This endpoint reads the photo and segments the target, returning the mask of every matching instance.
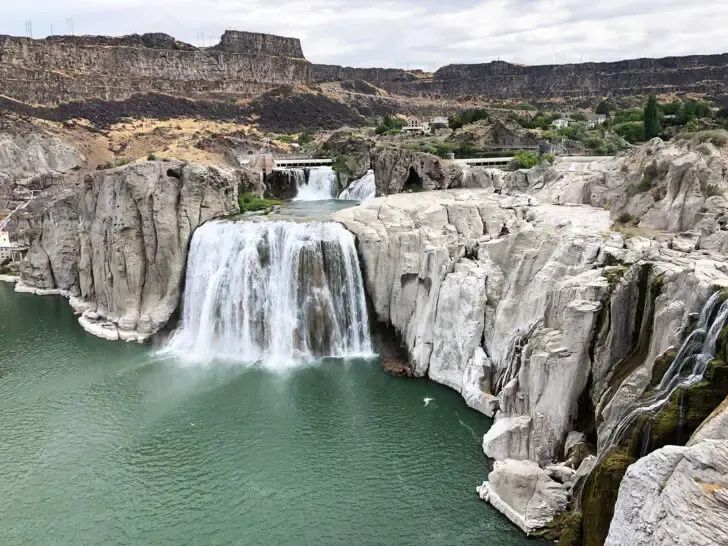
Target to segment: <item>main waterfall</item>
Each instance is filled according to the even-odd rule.
[[[363,282],[352,235],[337,223],[239,222],[212,221],[197,229],[193,237],[188,262],[181,325],[170,341],[169,350],[196,360],[220,359],[253,362],[291,363],[329,356],[340,357],[372,354]]]

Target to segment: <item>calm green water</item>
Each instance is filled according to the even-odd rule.
[[[83,333],[62,298],[16,295],[11,286],[0,282],[0,544],[479,544],[504,546],[529,543],[503,517],[478,500],[473,489],[488,473],[479,442],[489,423],[466,407],[454,392],[431,383],[390,378],[373,362],[329,362],[282,375],[238,366],[217,367],[183,366],[156,358],[152,350],[140,346],[105,342]],[[427,407],[422,399],[435,398]]]

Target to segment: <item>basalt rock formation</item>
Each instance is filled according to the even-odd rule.
[[[565,65],[524,66],[501,62],[471,65],[449,65],[431,74],[400,69],[358,68],[312,64],[305,59],[299,40],[251,32],[226,31],[218,45],[208,48],[197,48],[160,33],[114,37],[79,37],[55,36],[40,40],[0,35],[0,95],[28,104],[54,106],[70,101],[105,100],[124,100],[138,94],[158,93],[199,100],[249,98],[282,85],[311,85],[334,81],[367,83],[394,94],[448,97],[477,96],[492,98],[549,98],[684,92],[724,94],[728,78],[728,55],[693,56]]]
[[[190,238],[195,229],[207,220],[236,212],[240,174],[231,169],[162,161],[146,162],[98,172],[87,177],[82,188],[68,191],[68,195],[53,202],[43,211],[40,233],[33,241],[28,255],[22,266],[18,290],[45,293],[55,291],[67,295],[78,312],[82,312],[81,324],[92,333],[111,339],[141,340],[153,334],[165,325],[179,304],[180,289]]]

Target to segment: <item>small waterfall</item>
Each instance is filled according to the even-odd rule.
[[[336,198],[337,185],[338,185],[336,172],[330,167],[320,167],[310,169],[308,175],[308,180],[306,180],[304,171],[300,169],[295,169],[295,171],[300,171],[303,176],[295,175],[296,184],[298,192],[294,200],[307,201],[312,201],[332,199]]]
[[[353,200],[361,202],[367,201],[375,198],[376,192],[375,176],[373,170],[369,170],[363,177],[353,182],[339,195],[339,199],[346,200]]]
[[[198,361],[225,360],[287,364],[329,356],[340,357],[372,354],[364,291],[353,235],[337,223],[241,222],[211,221],[195,230],[189,254],[181,325],[169,341],[168,350]]]
[[[677,389],[689,387],[702,381],[707,365],[715,356],[717,340],[728,319],[728,300],[720,304],[721,290],[711,296],[703,308],[695,329],[686,339],[659,384],[649,396],[633,407],[614,429],[605,444],[599,459],[616,447],[641,415],[653,415],[666,404]]]

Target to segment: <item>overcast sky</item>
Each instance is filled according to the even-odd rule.
[[[45,37],[52,30],[57,34],[66,34],[71,17],[76,34],[122,34],[161,31],[198,46],[202,34],[206,46],[216,42],[226,28],[300,37],[306,57],[313,62],[365,67],[369,66],[435,69],[450,63],[483,62],[499,59],[528,64],[541,64],[728,52],[728,2],[722,0],[481,0],[59,0],[0,0],[0,34],[25,35],[25,21],[31,20],[34,37]]]

